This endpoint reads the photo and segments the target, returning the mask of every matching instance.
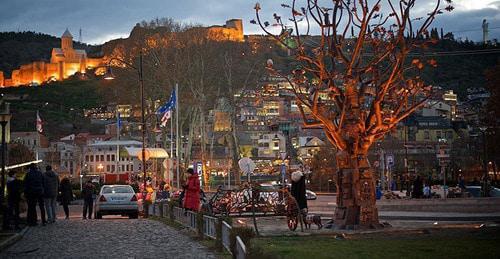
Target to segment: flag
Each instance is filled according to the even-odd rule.
[[[170,97],[169,101],[165,104],[164,105],[159,107],[157,111],[157,114],[162,114],[170,110],[173,110],[176,104],[176,97],[175,90],[173,90]]]
[[[172,110],[173,110],[176,104],[176,96],[175,91],[176,90],[172,91],[170,98],[168,102],[162,106],[159,107],[157,111],[157,114],[163,114],[161,118],[161,126],[164,127],[166,126],[168,119],[170,119],[172,114]]]
[[[40,133],[44,132],[43,131],[42,125],[42,121],[39,115],[39,113],[37,110],[36,125],[36,130]]]
[[[172,110],[167,110],[169,111],[165,112],[161,119],[161,126],[164,127],[165,127],[168,121],[168,119],[170,119],[172,112]]]
[[[121,113],[117,112],[117,123],[118,133],[121,127],[122,122],[121,121],[120,114]]]
[[[117,112],[117,138],[119,141],[120,137],[120,130],[122,122],[121,121],[120,114],[121,113]]]

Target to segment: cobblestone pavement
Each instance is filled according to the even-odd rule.
[[[72,219],[68,220],[60,219],[55,223],[44,226],[31,227],[22,239],[0,254],[0,258],[215,258],[215,255],[200,244],[172,228],[156,221],[141,219],[113,219],[91,220]]]

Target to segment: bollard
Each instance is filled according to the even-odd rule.
[[[160,202],[158,206],[159,206],[159,217],[163,218],[164,216],[164,212],[163,208],[164,206],[164,202],[162,202],[164,201]]]

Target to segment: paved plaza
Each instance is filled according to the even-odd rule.
[[[200,244],[172,228],[154,220],[136,219],[132,220],[117,218],[110,218],[99,220],[84,220],[74,217],[68,220],[60,219],[56,223],[45,226],[30,227],[22,239],[0,254],[0,258],[214,258],[216,256]]]

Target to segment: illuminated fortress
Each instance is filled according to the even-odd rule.
[[[36,61],[29,64],[22,65],[19,69],[13,70],[9,79],[5,78],[3,72],[0,70],[0,87],[12,87],[24,85],[39,85],[45,82],[52,81],[57,81],[65,79],[73,75],[78,72],[85,73],[88,68],[95,68],[104,64],[104,58],[89,58],[85,50],[77,49],[73,49],[73,37],[67,28],[61,38],[61,48],[52,48],[50,63],[42,61]],[[217,41],[231,41],[242,42],[245,40],[243,32],[243,24],[241,19],[232,19],[227,21],[225,25],[217,25],[203,28],[205,34],[209,39]],[[115,46],[111,52],[113,56],[121,56],[117,54],[122,48]],[[147,43],[154,44],[158,44],[154,39],[146,40]]]
[[[102,64],[102,58],[88,58],[85,50],[73,49],[73,37],[70,32],[66,29],[61,38],[61,48],[52,48],[50,63],[42,61],[36,61],[29,64],[22,65],[19,69],[13,70],[10,79],[4,78],[2,70],[0,73],[0,87],[10,87],[24,85],[39,85],[44,82],[62,80],[71,76],[78,72],[85,73],[87,68],[94,68]]]

